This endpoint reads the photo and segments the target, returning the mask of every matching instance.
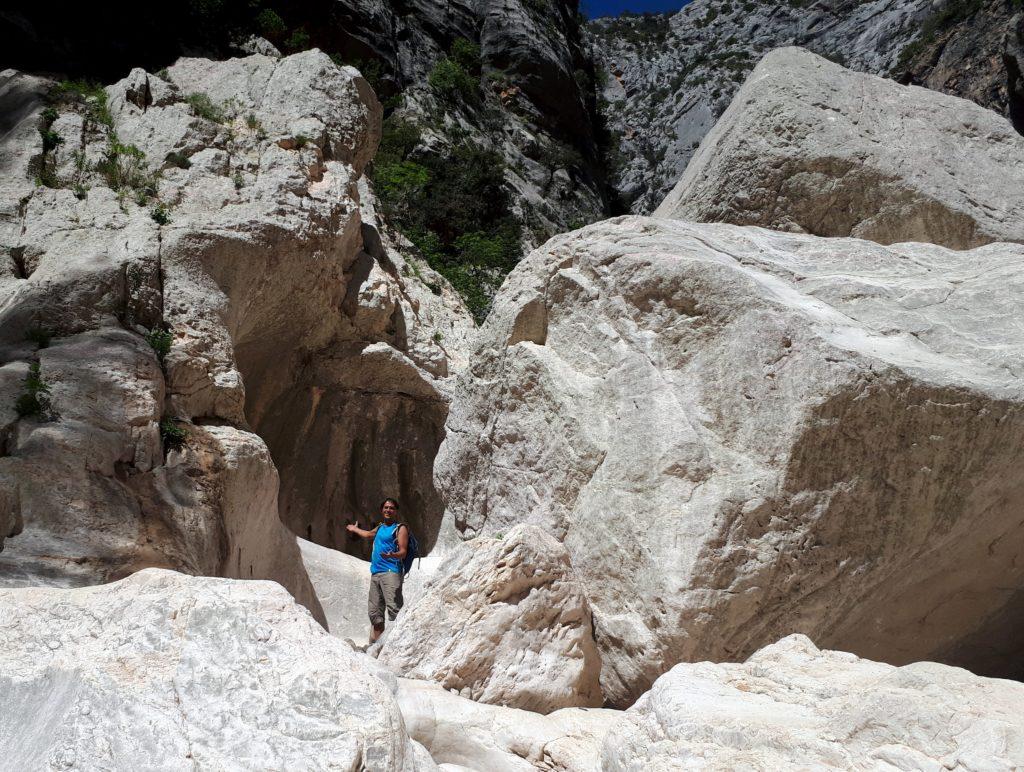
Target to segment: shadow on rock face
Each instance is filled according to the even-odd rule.
[[[348,534],[344,525],[354,522],[367,529],[378,522],[380,503],[385,496],[397,497],[401,504],[400,519],[408,524],[419,541],[421,554],[429,551],[435,543],[444,507],[431,479],[434,459],[443,438],[448,404],[409,362],[401,362],[396,351],[373,345],[362,350],[353,345],[320,362],[275,401],[256,424],[257,431],[267,440],[281,475],[281,519],[296,534],[313,542],[368,559],[371,544]],[[398,365],[390,376],[381,374],[389,363]]]

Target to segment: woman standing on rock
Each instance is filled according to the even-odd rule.
[[[382,523],[369,531],[361,529],[355,524],[347,524],[347,530],[363,538],[374,538],[370,565],[371,577],[368,604],[369,617],[372,627],[369,640],[372,645],[383,633],[385,628],[384,612],[386,608],[389,620],[394,621],[403,603],[402,591],[403,563],[409,548],[409,529],[397,520],[399,505],[396,499],[388,497],[381,504]]]

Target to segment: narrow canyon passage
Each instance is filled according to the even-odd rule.
[[[421,554],[434,546],[444,506],[432,482],[433,461],[444,435],[447,405],[441,398],[422,393],[431,385],[408,380],[392,383],[393,391],[375,389],[363,380],[371,373],[360,373],[359,354],[330,360],[315,368],[309,378],[279,397],[255,428],[269,445],[281,477],[280,504],[281,519],[296,535],[319,544],[368,559],[370,544],[347,533],[344,525],[357,522],[365,529],[377,520],[381,499],[391,495],[401,501],[401,519],[409,524],[420,543]]]

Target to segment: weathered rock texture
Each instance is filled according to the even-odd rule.
[[[1024,16],[1013,0],[974,0],[939,2],[924,0],[845,0],[807,5],[799,3],[782,4],[765,0],[695,0],[673,15],[649,15],[594,19],[588,26],[595,65],[604,73],[600,112],[614,139],[607,161],[613,186],[631,212],[652,213],[677,181],[706,133],[714,126],[759,58],[778,47],[798,45],[853,69],[916,84],[971,100],[1010,119],[1019,131],[1024,130],[1024,82],[1021,78],[1024,50],[1021,45]]]
[[[680,664],[660,679],[605,737],[601,769],[614,772],[680,769],[964,769],[1018,769],[1024,762],[1024,685],[1016,682],[979,678],[966,671],[925,661],[899,668],[862,659],[844,652],[819,650],[805,636],[793,635],[757,652],[745,664]]]
[[[1024,13],[1015,0],[975,0],[971,2],[949,2],[939,5],[923,23],[921,33],[903,50],[896,65],[890,72],[891,77],[972,100],[1009,118],[1019,132],[1024,133]]]
[[[1004,118],[964,100],[848,70],[799,48],[775,50],[761,61],[692,160],[685,173],[654,215],[687,220],[755,225],[827,236],[856,236],[886,244],[903,241],[926,241],[960,250],[995,241],[1024,241],[1024,140]]]
[[[778,3],[771,0],[694,0],[673,15],[595,19],[589,26],[595,63],[605,73],[600,108],[617,150],[608,159],[613,185],[631,212],[645,214],[652,212],[679,178],[704,135],[714,126],[759,58],[778,47],[798,45],[862,71],[884,74],[897,64],[901,51],[918,37],[922,23],[933,11],[931,0],[841,0],[813,5]]]
[[[0,685],[4,698],[0,718],[0,742],[5,750],[4,764],[13,769],[72,768],[105,769],[250,769],[254,768],[412,770],[437,769],[412,746],[393,694],[344,643],[330,636],[276,584],[192,577],[152,568],[111,585],[70,590],[46,588],[0,590]]]
[[[658,219],[618,218],[555,238],[520,264],[501,291],[464,379],[435,468],[451,533],[467,538],[507,531],[515,523],[531,521],[564,541],[593,610],[604,694],[614,704],[630,704],[666,669],[683,660],[737,660],[790,632],[805,632],[825,644],[897,664],[925,658],[960,664],[982,673],[1019,673],[1020,638],[1010,633],[1023,611],[1013,589],[1022,577],[1024,483],[1015,460],[1024,446],[1024,343],[1018,327],[1024,247],[1003,243],[960,253],[924,243],[885,247],[862,240],[821,238],[725,225],[694,225]]]
[[[589,607],[572,569],[566,549],[543,530],[531,525],[518,525],[499,537],[475,540],[450,558],[450,562],[439,570],[437,581],[402,615],[385,640],[378,659],[401,676],[434,681],[473,700],[546,713],[564,707],[602,705],[599,682],[600,660],[593,638]]]
[[[369,563],[358,558],[302,539],[298,539],[303,564],[313,586],[324,613],[328,631],[334,636],[349,640],[358,645],[366,644],[369,628],[367,603],[370,580]]]
[[[422,681],[398,679],[397,699],[410,737],[423,744],[442,769],[449,769],[446,765],[456,765],[456,769],[485,770],[492,772],[532,772],[538,769],[554,772],[592,772],[601,768],[602,743],[607,732],[622,721],[623,713],[608,709],[566,708],[544,715],[528,711],[479,703],[452,693],[435,684]]]
[[[0,480],[0,535],[22,532],[8,541],[0,563],[0,581],[6,584],[106,582],[149,564],[240,578],[274,578],[319,613],[293,537],[279,522],[277,455],[283,472],[281,511],[294,530],[328,541],[333,519],[374,510],[387,493],[427,504],[413,510],[427,546],[441,512],[429,475],[447,405],[435,385],[447,375],[448,353],[434,338],[444,326],[445,346],[457,347],[471,325],[457,298],[430,269],[412,269],[377,229],[367,186],[358,183],[379,136],[380,107],[365,81],[352,68],[340,68],[317,50],[278,60],[258,55],[219,63],[183,58],[163,78],[136,70],[101,96],[44,98],[52,84],[7,71],[0,80],[6,127],[2,142],[0,302]],[[409,398],[426,399],[431,408],[403,419],[409,430],[352,438],[373,411],[401,415]],[[30,363],[38,363],[53,409],[22,417],[12,407],[26,387]],[[341,465],[352,472],[335,485],[321,485],[298,503],[296,491]],[[188,432],[180,448],[161,447],[160,422]],[[143,335],[167,329],[171,348],[161,360]],[[351,479],[361,467],[374,468],[357,492]],[[421,284],[420,275],[435,279],[438,296]]]

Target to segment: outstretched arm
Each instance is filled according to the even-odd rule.
[[[379,527],[380,526],[375,527],[371,530],[367,531],[360,528],[355,524],[347,524],[346,527],[347,531],[355,534],[365,539],[374,537]]]
[[[408,548],[408,528],[404,525],[399,528],[397,535],[398,551],[381,553],[382,557],[389,558],[395,558],[404,559],[407,554]]]

